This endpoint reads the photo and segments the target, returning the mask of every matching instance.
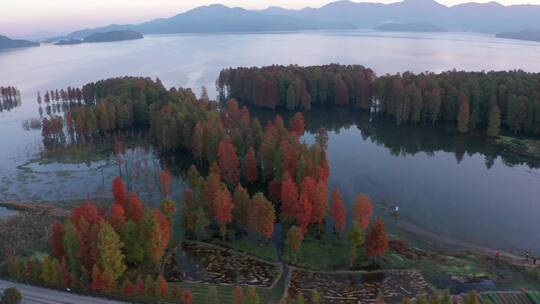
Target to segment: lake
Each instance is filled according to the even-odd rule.
[[[105,195],[109,192],[109,181],[119,172],[110,151],[101,151],[104,157],[85,163],[66,164],[40,161],[41,139],[40,130],[23,130],[22,125],[25,119],[39,117],[36,99],[37,91],[74,86],[109,77],[125,75],[159,77],[165,85],[191,87],[198,92],[201,86],[207,86],[214,96],[214,84],[221,69],[226,67],[283,64],[311,65],[332,63],[361,64],[371,68],[378,74],[412,71],[477,70],[499,70],[518,69],[540,72],[540,43],[495,38],[487,35],[468,33],[384,33],[364,31],[294,33],[187,35],[153,35],[141,40],[110,43],[63,46],[45,45],[40,47],[0,52],[0,86],[15,85],[21,90],[22,106],[0,113],[0,198],[45,201],[76,200]],[[533,250],[540,254],[540,203],[540,171],[534,163],[527,163],[494,147],[475,134],[463,136],[443,128],[397,127],[390,122],[371,122],[367,114],[348,111],[317,110],[307,116],[308,131],[323,126],[330,130],[328,153],[331,170],[330,183],[341,187],[347,200],[352,200],[357,192],[366,192],[379,204],[391,207],[399,204],[402,218],[424,228],[452,237],[501,249]],[[129,152],[133,159],[149,159],[153,167],[160,165],[156,158],[139,148]],[[184,187],[179,178],[175,183],[177,196]],[[377,204],[376,212],[382,215],[383,209]],[[153,185],[146,198],[151,201]],[[313,140],[309,134],[304,139]]]

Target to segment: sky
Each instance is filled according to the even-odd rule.
[[[318,7],[334,1],[328,0],[0,0],[0,35],[6,35],[11,37],[28,38],[46,37],[58,34],[65,34],[72,31],[81,29],[107,25],[113,23],[137,23],[160,17],[169,17],[198,6],[219,3],[229,6],[237,6],[250,9],[261,9],[270,6],[278,6],[288,8]],[[540,4],[540,0],[497,0],[504,5],[520,4]],[[438,0],[438,2],[449,6],[465,2],[486,2],[490,0]],[[396,0],[362,0],[362,2],[380,2],[387,3],[396,2]]]

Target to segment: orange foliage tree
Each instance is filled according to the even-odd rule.
[[[356,221],[361,229],[364,230],[368,227],[369,223],[369,219],[373,213],[373,208],[371,200],[368,196],[364,194],[357,195],[357,197],[355,202],[352,207],[352,217],[354,221]]]
[[[339,189],[335,188],[331,194],[331,216],[334,223],[334,227],[337,231],[341,233],[345,231],[346,221],[345,208],[342,196]]]
[[[381,255],[386,252],[389,246],[389,242],[384,227],[384,223],[381,219],[377,219],[374,223],[366,237],[365,247],[367,256],[377,256]]]

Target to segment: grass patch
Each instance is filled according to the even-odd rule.
[[[235,286],[206,284],[198,283],[182,282],[177,283],[170,283],[170,286],[179,286],[182,291],[187,289],[191,291],[193,295],[193,303],[209,303],[208,295],[209,295],[211,287],[215,287],[217,291],[220,303],[235,303],[234,298],[234,290]],[[280,299],[280,295],[275,293],[272,289],[256,288],[258,294],[261,300],[261,303],[278,303]],[[245,299],[247,296],[247,287],[243,287]]]
[[[273,243],[269,242],[257,242],[250,240],[246,238],[242,238],[242,239],[223,241],[220,239],[213,239],[209,242],[215,244],[237,251],[245,253],[262,259],[268,261],[274,262],[278,261],[278,254],[276,249]]]
[[[327,240],[305,239],[298,253],[295,257],[289,249],[285,249],[284,260],[291,264],[294,264],[301,267],[312,270],[332,270],[347,269],[349,260],[349,246],[344,241],[336,240]],[[360,261],[363,257],[359,257]]]

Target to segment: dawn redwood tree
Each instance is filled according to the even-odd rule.
[[[236,185],[238,181],[238,173],[239,161],[237,155],[237,150],[235,146],[231,143],[230,139],[226,138],[219,143],[218,154],[218,163],[221,170],[221,174],[224,180],[230,185]]]
[[[118,234],[122,229],[124,225],[126,220],[125,211],[122,205],[117,203],[113,203],[111,207],[110,216],[110,222],[113,227]]]
[[[499,135],[501,122],[501,112],[498,106],[494,105],[491,109],[490,111],[488,123],[488,128],[487,133],[489,137],[496,137]]]
[[[234,190],[233,201],[234,208],[233,209],[233,217],[238,224],[242,229],[248,230],[249,220],[249,210],[251,202],[250,196],[247,190],[239,183]]]
[[[63,224],[56,220],[53,224],[52,228],[51,241],[50,239],[52,249],[53,251],[53,256],[59,260],[61,260],[64,256],[64,228]]]
[[[359,194],[357,197],[355,202],[352,207],[352,215],[353,221],[357,222],[362,230],[364,230],[368,227],[369,223],[369,219],[373,213],[373,208],[371,200],[367,195],[363,194]]]
[[[458,119],[457,117],[458,127],[458,131],[461,133],[466,133],[468,130],[469,123],[470,119],[470,115],[469,104],[468,98],[464,97],[460,104],[459,108]]]
[[[161,201],[160,206],[160,210],[167,219],[168,221],[172,223],[173,221],[174,216],[176,212],[176,203],[170,199],[166,199]]]
[[[137,296],[141,297],[145,295],[146,287],[141,275],[139,274],[138,273],[135,285],[135,291],[137,295]]]
[[[160,173],[159,177],[159,181],[160,189],[162,193],[166,198],[170,197],[171,193],[171,186],[172,178],[170,174],[167,170],[162,170]]]
[[[133,193],[128,193],[127,198],[126,209],[125,207],[126,218],[133,221],[137,223],[142,219],[144,212],[144,207],[137,194]]]
[[[268,197],[271,199],[269,200],[275,201],[279,200],[281,192],[281,181],[278,179],[276,178],[271,181],[270,182],[268,188]]]
[[[290,249],[292,254],[295,256],[295,260],[296,260],[296,256],[300,250],[300,248],[304,239],[304,233],[302,232],[302,228],[301,228],[297,226],[292,226],[289,230],[287,234],[287,244]]]
[[[227,224],[232,223],[232,215],[233,207],[231,195],[228,189],[225,187],[220,190],[215,198],[214,204],[216,221],[220,227],[220,234],[223,240],[225,240],[227,232]]]
[[[243,166],[245,180],[251,183],[257,182],[258,178],[258,174],[257,161],[255,153],[255,152],[252,146],[248,150],[246,157],[244,161],[244,168]]]
[[[114,198],[114,203],[121,204],[119,205],[124,205],[126,201],[126,192],[125,185],[121,177],[118,176],[113,179],[112,185],[112,189]]]
[[[122,252],[123,245],[113,227],[107,221],[103,221],[102,220],[97,238],[97,246],[100,254],[99,263],[100,268],[105,270],[111,276],[107,278],[114,282],[123,275],[127,268],[124,262],[125,255]]]
[[[183,303],[186,304],[192,304],[193,302],[193,296],[191,291],[189,290],[185,290],[183,294]]]
[[[171,236],[171,225],[169,221],[164,217],[162,213],[156,210],[151,214],[152,220],[152,225],[148,235],[149,249],[149,253],[152,260],[155,266],[161,274],[161,262],[169,243]]]
[[[128,279],[130,278],[126,278],[123,283],[122,286],[122,295],[125,297],[129,298],[134,296],[136,291],[135,289],[135,285]]]
[[[101,270],[97,264],[94,264],[92,269],[91,276],[91,287],[90,285],[91,290],[95,292],[101,292],[104,286],[104,282]]]
[[[297,213],[298,197],[298,190],[296,184],[288,172],[285,172],[282,178],[281,195],[280,194],[281,206],[281,215],[283,219],[295,219]]]
[[[378,256],[384,254],[388,250],[389,244],[388,238],[385,231],[384,223],[381,219],[377,219],[371,228],[366,237],[366,242],[365,246],[366,250],[366,254],[369,256]]]
[[[312,204],[306,191],[302,190],[299,199],[298,204],[298,208],[296,214],[296,222],[302,230],[303,234],[307,233],[309,224],[311,220],[312,208]]]
[[[87,273],[91,273],[93,265],[99,260],[99,250],[97,247],[98,234],[103,217],[92,203],[86,201],[86,203],[73,209],[71,215],[71,222],[74,228],[78,243],[77,257],[85,268]]]
[[[290,122],[290,129],[299,137],[303,135],[304,133],[305,124],[303,115],[299,112],[297,112],[292,118]]]
[[[244,297],[243,290],[240,286],[236,286],[234,290],[234,298],[235,304],[244,304]]]
[[[342,196],[338,188],[335,188],[331,194],[331,215],[334,225],[334,229],[338,231],[339,233],[343,233],[345,229],[346,223],[346,219],[345,208]]]
[[[275,212],[273,204],[261,193],[256,193],[253,197],[250,205],[249,212],[249,222],[250,230],[254,232],[259,233],[264,239],[268,239],[272,236],[274,229],[275,216]]]
[[[327,215],[328,209],[328,198],[327,200],[328,195],[327,184],[322,181],[318,181],[316,187],[315,192],[313,195],[313,205],[311,222],[314,224],[319,225],[320,228],[323,225]]]
[[[157,280],[157,287],[159,294],[160,299],[164,300],[168,298],[169,292],[168,284],[167,283],[164,278],[161,274],[159,274]]]
[[[353,267],[357,258],[359,249],[365,242],[364,232],[361,228],[358,222],[353,222],[350,228],[348,233],[348,237],[350,245],[349,262],[349,267]]]

